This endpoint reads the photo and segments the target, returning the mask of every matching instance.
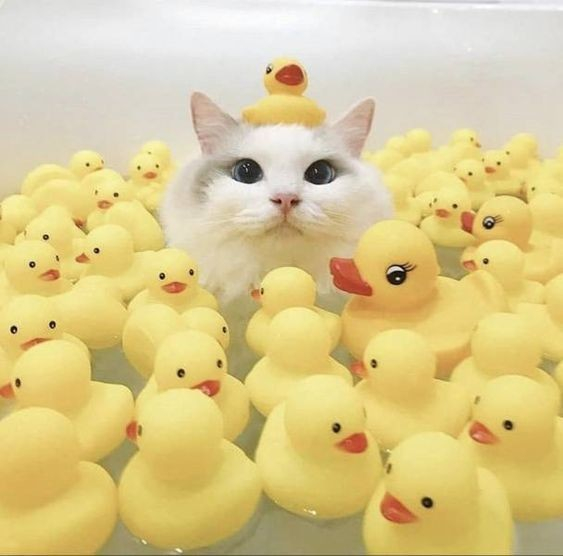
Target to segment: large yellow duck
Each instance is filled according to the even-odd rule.
[[[199,273],[197,265],[185,251],[175,248],[165,248],[147,258],[144,275],[146,288],[134,297],[129,304],[130,312],[144,305],[152,303],[159,303],[168,305],[178,312],[182,312],[190,308],[204,306],[217,309],[218,305],[214,296],[199,285],[198,280]]]
[[[117,521],[116,487],[108,473],[99,465],[81,460],[79,443],[72,423],[63,415],[50,409],[34,407],[13,413],[0,422],[0,441],[9,457],[3,457],[0,463],[0,480],[3,485],[0,494],[0,529],[4,532],[0,539],[0,552],[4,554],[36,554],[49,555],[72,554],[95,554],[108,539]]]
[[[269,327],[273,317],[283,310],[292,307],[307,307],[318,313],[322,318],[331,337],[331,350],[337,346],[341,336],[341,325],[339,316],[319,308],[315,306],[317,290],[315,282],[311,275],[301,269],[294,267],[280,267],[269,272],[262,281],[259,288],[252,291],[252,297],[263,305],[250,319],[246,332],[246,341],[253,351],[259,355],[264,355],[269,335]]]
[[[127,428],[131,438],[136,440],[139,450],[127,464],[121,476],[118,487],[120,517],[131,533],[157,547],[167,549],[174,547],[185,550],[198,549],[215,543],[236,533],[250,520],[258,504],[261,493],[261,482],[256,465],[238,447],[224,439],[221,413],[214,402],[199,391],[181,388],[160,393],[143,408],[136,423]]]
[[[81,447],[81,458],[90,461],[97,461],[108,455],[124,440],[126,427],[133,417],[134,401],[130,390],[123,385],[92,381],[89,358],[76,344],[63,340],[53,340],[39,345],[21,355],[13,366],[11,384],[3,387],[1,391],[3,396],[15,398],[18,407],[47,407],[66,415],[74,424]]]
[[[563,360],[563,274],[560,275],[548,282],[545,288],[545,304],[521,303],[517,308],[517,312],[528,320],[535,329],[541,333],[543,356],[550,360],[557,362]]]
[[[225,439],[232,441],[241,434],[249,420],[249,396],[243,384],[236,378],[228,374],[228,364],[226,355],[222,347],[212,336],[196,330],[185,330],[172,334],[163,340],[159,346],[155,357],[153,374],[136,399],[136,411],[140,412],[150,399],[159,393],[170,389],[181,388],[197,389],[213,399],[221,411],[223,418]]]
[[[352,384],[352,376],[347,369],[330,356],[331,348],[331,337],[321,316],[311,309],[300,307],[293,307],[280,312],[273,318],[268,330],[268,341],[266,347],[266,355],[258,361],[246,377],[245,381],[252,403],[261,414],[268,415],[276,405],[284,401],[292,387],[304,378],[314,374],[323,374],[339,376]]]
[[[387,220],[372,226],[360,239],[353,259],[331,259],[331,270],[336,287],[354,295],[344,308],[342,315],[343,342],[357,360],[361,358],[368,343],[376,333],[392,328],[406,328],[418,332],[428,340],[438,358],[438,374],[445,375],[461,360],[469,354],[470,334],[476,323],[488,313],[504,309],[506,302],[501,286],[486,272],[475,272],[459,281],[440,276],[436,254],[431,242],[421,230],[406,222]]]
[[[461,432],[471,413],[471,399],[461,386],[435,379],[436,367],[436,358],[427,341],[414,331],[397,329],[384,331],[372,339],[367,346],[361,363],[354,366],[355,372],[364,378],[356,387],[361,397],[367,412],[367,427],[377,442],[381,449],[391,450],[402,440],[419,432],[428,431],[440,431],[456,436]]]
[[[466,223],[466,229],[471,231],[477,240],[477,245],[489,240],[500,239],[509,241],[517,245],[523,251],[525,258],[524,276],[528,279],[544,283],[563,271],[563,240],[557,238],[548,240],[532,236],[533,226],[532,214],[528,205],[523,201],[514,197],[503,195],[486,201],[481,207],[475,216],[472,223],[469,219]],[[469,246],[463,253],[461,257],[462,265],[465,261],[474,259],[475,246]]]
[[[563,516],[563,419],[558,416],[558,411],[550,402],[550,398],[537,382],[521,376],[507,375],[489,382],[482,392],[474,407],[473,419],[462,438],[470,446],[480,465],[490,469],[503,484],[506,490],[515,520],[534,521]]]
[[[256,461],[263,481],[266,494],[277,504],[289,511],[300,515],[321,519],[341,518],[357,513],[365,507],[382,473],[382,465],[378,446],[366,428],[366,418],[360,397],[348,383],[339,377],[322,375],[315,375],[303,380],[293,389],[285,402],[277,406],[269,416],[264,426],[256,452]]]
[[[561,394],[557,384],[550,375],[538,367],[541,361],[541,329],[536,329],[522,316],[510,313],[494,313],[483,318],[478,324],[472,335],[471,342],[471,356],[460,363],[454,370],[450,378],[452,382],[461,385],[473,399],[479,395],[489,381],[502,375],[516,374],[531,378],[543,387],[555,407],[559,407]]]
[[[471,208],[477,211],[484,202],[494,196],[494,192],[491,186],[485,179],[486,175],[482,161],[473,159],[463,159],[457,163],[454,169],[454,173],[466,186],[471,202]]]
[[[496,195],[513,195],[517,196],[521,195],[522,189],[522,181],[511,174],[510,157],[502,150],[491,150],[484,153],[482,161],[483,162],[487,178],[486,179],[487,184],[492,188]]]
[[[265,68],[264,85],[269,95],[254,105],[244,109],[242,115],[245,122],[255,125],[297,124],[312,127],[321,125],[324,121],[326,116],[325,111],[314,102],[303,95],[308,85],[307,73],[304,68],[297,60],[286,58],[277,58]]]
[[[512,553],[513,527],[509,502],[501,482],[487,469],[477,466],[468,448],[459,441],[441,432],[424,432],[408,438],[395,448],[387,461],[383,480],[376,490],[364,514],[363,537],[368,554],[377,555],[431,554],[436,555],[506,555]]]
[[[119,203],[131,201],[135,200],[135,193],[133,187],[119,175],[112,175],[91,185],[88,189],[90,196],[94,204],[87,220],[86,227],[90,231],[96,227],[104,224],[107,212],[110,208]],[[83,183],[87,181],[86,178]]]

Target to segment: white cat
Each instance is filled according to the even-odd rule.
[[[370,130],[375,106],[371,98],[360,102],[336,123],[315,128],[306,128],[298,125],[252,126],[237,122],[201,93],[194,93],[191,100],[193,122],[202,150],[202,156],[186,165],[167,189],[160,212],[160,217],[169,245],[186,249],[200,263],[202,283],[226,302],[249,292],[269,270],[278,266],[291,265],[300,267],[314,275],[322,292],[330,289],[329,258],[350,256],[361,233],[372,224],[392,215],[392,201],[376,170],[358,159]]]

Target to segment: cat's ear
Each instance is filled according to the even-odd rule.
[[[349,151],[354,157],[359,157],[369,134],[371,129],[375,108],[375,101],[371,98],[367,98],[354,105],[348,112],[332,125],[332,129],[341,137]]]
[[[204,94],[199,92],[194,92],[191,97],[191,112],[194,129],[197,135],[201,148],[203,154],[210,155],[215,152],[226,135],[239,125],[237,121],[229,115],[221,110],[211,99]]]

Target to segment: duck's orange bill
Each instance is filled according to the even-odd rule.
[[[73,220],[76,226],[80,228],[83,228],[86,223],[85,221],[79,218],[73,218]]]
[[[75,261],[79,263],[88,263],[90,262],[90,258],[84,253],[83,253],[75,257]]]
[[[350,367],[351,372],[356,375],[360,377],[365,378],[367,375],[366,367],[362,361],[353,361]]]
[[[446,218],[450,216],[450,212],[448,210],[444,209],[436,209],[435,211],[435,215],[441,218]]]
[[[126,430],[126,434],[129,439],[134,442],[137,440],[137,432],[138,426],[137,421],[133,420],[127,425]]]
[[[405,524],[415,522],[418,518],[396,498],[386,492],[380,504],[380,510],[383,517],[392,522],[399,524]]]
[[[462,262],[462,266],[467,270],[471,272],[475,271],[477,270],[477,266],[474,260],[467,260]]]
[[[221,389],[221,385],[220,381],[216,380],[207,380],[192,387],[192,389],[198,389],[206,395],[212,397],[216,395]]]
[[[54,281],[60,278],[60,274],[59,270],[55,269],[51,269],[39,275],[39,278],[45,281]]]
[[[48,339],[46,338],[37,337],[29,340],[21,344],[20,345],[21,349],[25,351],[38,344],[48,341]]]
[[[105,200],[99,200],[97,204],[98,208],[105,210],[106,209],[107,209],[114,205],[113,204],[112,202]]]
[[[462,229],[468,233],[472,233],[475,218],[475,214],[474,213],[469,211],[466,211],[461,214],[461,221]]]
[[[469,434],[472,439],[477,442],[483,444],[493,444],[499,441],[498,437],[491,432],[485,425],[478,421],[473,421],[469,429]]]
[[[15,395],[14,390],[11,383],[8,383],[0,387],[0,395],[4,398],[9,399],[14,398]]]
[[[186,283],[178,282],[171,282],[167,284],[166,284],[161,288],[168,293],[179,293],[185,290],[187,286],[187,284]]]
[[[144,179],[145,178],[148,179],[152,179],[156,178],[158,174],[155,172],[150,171],[143,174]]]
[[[281,83],[291,86],[295,86],[301,84],[304,80],[304,76],[303,72],[299,66],[295,64],[290,64],[281,68],[275,75],[275,79]]]
[[[333,277],[333,284],[339,289],[346,292],[358,295],[367,296],[371,296],[373,293],[371,286],[363,280],[353,259],[339,258],[332,258],[330,262],[330,271]]]
[[[338,448],[345,451],[349,453],[361,453],[365,451],[368,447],[368,443],[367,436],[363,433],[356,433],[349,436],[336,444]]]
[[[486,166],[485,169],[485,171],[487,174],[491,174],[496,172],[496,170],[495,168],[490,166]]]
[[[252,298],[256,301],[260,301],[261,297],[260,290],[258,289],[253,289],[250,294]]]

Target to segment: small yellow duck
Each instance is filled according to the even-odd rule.
[[[485,179],[486,174],[483,164],[480,160],[470,159],[463,159],[457,163],[454,169],[454,173],[466,186],[471,202],[471,209],[478,210],[483,203],[495,195],[493,190],[489,183]]]
[[[463,229],[463,223],[470,213],[471,205],[470,197],[466,191],[452,187],[448,187],[435,192],[432,204],[433,214],[425,218],[420,224],[420,228],[431,240],[434,244],[447,247],[466,247],[475,243],[475,238]]]
[[[387,174],[384,178],[385,184],[392,193],[394,205],[394,218],[408,222],[418,226],[422,217],[422,212],[419,202],[412,196],[412,187],[407,179],[395,174]]]
[[[524,145],[528,153],[528,157],[533,160],[534,159],[538,159],[538,143],[537,139],[533,134],[524,132],[513,135],[507,143],[507,147],[514,147],[514,145]]]
[[[535,329],[541,333],[542,345],[544,357],[552,361],[557,362],[563,360],[563,274],[561,274],[547,283],[545,289],[545,304],[521,303],[517,308],[518,313],[526,318]]]
[[[184,250],[173,248],[166,248],[152,254],[147,260],[145,267],[145,281],[146,289],[142,291],[133,298],[129,305],[130,312],[144,305],[151,303],[160,303],[168,305],[178,312],[182,312],[190,308],[201,306],[205,306],[215,309],[219,308],[214,296],[200,286],[198,282],[199,272],[198,266]]]
[[[95,206],[88,216],[86,228],[90,231],[96,227],[104,224],[107,211],[117,203],[132,201],[136,198],[134,188],[119,175],[106,177],[104,180],[98,180],[87,187]]]
[[[266,68],[264,76],[264,85],[269,95],[254,105],[244,109],[242,113],[243,121],[253,125],[297,124],[309,127],[320,126],[324,121],[326,116],[325,111],[314,102],[303,95],[308,85],[307,73],[302,65],[296,60],[288,58],[276,58]]]
[[[101,185],[109,181],[124,181],[122,175],[118,172],[112,169],[104,168],[103,169],[93,172],[82,177],[80,181],[81,187],[87,190],[88,193],[92,193]]]
[[[230,342],[230,331],[226,321],[220,313],[215,310],[208,307],[195,307],[184,312],[180,315],[182,323],[186,325],[188,329],[201,331],[215,338],[224,350],[228,349]]]
[[[0,539],[0,552],[4,554],[39,554],[48,555],[97,553],[109,538],[117,520],[116,487],[108,473],[100,465],[80,460],[80,447],[74,428],[68,418],[58,412],[46,408],[34,407],[12,413],[0,422],[0,441],[9,457],[3,457],[0,463],[0,480],[3,485],[0,494],[0,529],[5,532]]]
[[[76,176],[72,171],[57,164],[42,164],[31,171],[27,174],[21,186],[21,191],[22,195],[29,197],[45,184],[53,180],[75,180]]]
[[[76,177],[80,179],[89,174],[104,169],[105,164],[104,160],[100,154],[91,150],[82,150],[75,153],[71,158],[69,164],[69,169]]]
[[[550,375],[538,367],[541,361],[542,350],[541,346],[540,329],[534,329],[526,319],[520,315],[500,312],[486,316],[479,322],[471,338],[471,356],[460,363],[453,371],[450,380],[464,387],[472,399],[479,395],[489,381],[502,375],[517,374],[533,379],[544,389],[555,407],[559,407],[561,394],[557,384]]]
[[[495,195],[512,195],[517,196],[521,195],[522,189],[522,180],[514,177],[511,173],[510,157],[502,150],[489,150],[484,153],[482,160],[485,169],[486,177],[486,181],[490,188],[494,191]]]
[[[144,406],[159,393],[170,389],[179,388],[197,389],[213,399],[221,411],[224,425],[224,435],[227,440],[234,441],[243,431],[249,421],[249,396],[243,384],[236,378],[228,374],[228,364],[226,354],[215,338],[198,330],[185,330],[170,334],[158,346],[154,362],[154,372],[144,388],[137,397],[136,404],[137,413],[141,412]]]
[[[432,135],[427,129],[421,128],[413,128],[406,133],[404,137],[405,137],[407,147],[410,154],[424,153],[430,151],[432,147]]]
[[[513,527],[509,502],[501,482],[487,469],[477,466],[468,448],[459,441],[441,432],[425,432],[410,437],[396,447],[387,461],[384,476],[367,507],[363,523],[363,537],[368,555],[414,554],[427,555],[504,555],[512,553]]]
[[[180,388],[165,391],[154,397],[141,411],[137,422],[127,427],[130,437],[136,440],[139,450],[129,461],[121,476],[118,487],[119,511],[121,519],[132,534],[159,548],[168,549],[175,547],[185,550],[194,550],[211,545],[236,533],[250,520],[259,502],[262,488],[257,466],[238,447],[224,439],[221,412],[212,400],[197,390]]]
[[[539,168],[539,162],[533,158],[533,153],[528,144],[524,141],[516,139],[512,139],[504,145],[504,149],[507,156],[508,156],[511,168],[511,176],[521,183],[526,182],[530,176],[532,174]]]
[[[96,228],[89,233],[83,244],[83,252],[76,257],[76,261],[83,266],[83,276],[98,275],[107,277],[119,288],[123,300],[127,302],[145,288],[145,267],[152,252],[135,253],[133,240],[129,232],[121,226],[110,224],[106,224]]]
[[[489,382],[475,401],[473,419],[462,438],[471,449],[479,464],[492,471],[505,487],[515,520],[536,521],[563,516],[563,423],[545,390],[537,382],[523,376],[507,375],[495,379]]]
[[[524,189],[524,197],[530,203],[535,196],[544,193],[553,193],[563,198],[563,182],[555,177],[547,175],[538,174],[530,178],[526,183]]]
[[[389,138],[386,142],[384,148],[389,149],[395,150],[399,152],[406,157],[410,156],[410,151],[409,144],[405,136],[397,135]]]
[[[476,248],[472,259],[468,259],[463,262],[463,266],[470,271],[483,270],[491,274],[501,285],[505,292],[510,310],[515,312],[518,305],[523,302],[534,303],[543,303],[545,294],[543,283],[526,279],[524,275],[525,269],[525,258],[524,254],[517,245],[505,240],[491,240],[483,243]]]
[[[168,183],[173,176],[176,170],[176,165],[172,157],[172,154],[169,146],[165,142],[158,140],[150,140],[142,145],[140,152],[155,156],[159,159],[160,169],[160,182],[164,184]]]
[[[81,447],[81,458],[90,461],[97,461],[105,457],[121,444],[125,437],[125,428],[133,417],[134,403],[131,391],[123,385],[92,381],[89,357],[74,343],[63,340],[52,340],[40,344],[22,354],[14,364],[11,383],[2,387],[2,395],[7,397],[14,396],[19,408],[32,407],[47,407],[66,415],[74,424]]]
[[[435,379],[437,359],[427,341],[414,331],[397,329],[382,332],[373,338],[367,345],[362,362],[353,366],[353,371],[364,379],[356,386],[367,412],[367,428],[376,440],[381,449],[390,450],[407,437],[423,431],[441,431],[457,437],[471,415],[471,399],[461,386]]]
[[[3,223],[11,226],[15,229],[16,233],[21,233],[30,221],[37,216],[38,212],[34,202],[28,197],[24,195],[14,194],[4,198],[0,204],[0,209]]]
[[[346,368],[331,357],[331,338],[323,318],[313,310],[305,307],[292,307],[279,312],[273,319],[268,328],[266,350],[265,356],[257,362],[246,377],[245,381],[252,403],[261,414],[268,415],[276,405],[285,400],[292,387],[302,379],[313,374],[323,374],[343,377],[351,385],[353,377]]]
[[[400,162],[404,160],[404,155],[393,149],[383,149],[374,153],[368,157],[367,162],[371,163],[383,173],[386,173],[394,169]]]
[[[269,328],[272,318],[283,310],[292,307],[307,307],[318,313],[322,318],[331,338],[331,352],[339,343],[341,332],[341,325],[339,316],[316,307],[316,284],[311,275],[301,269],[294,267],[280,267],[269,272],[262,281],[259,288],[252,291],[251,295],[255,300],[260,302],[262,306],[251,318],[246,330],[246,340],[251,349],[258,355],[264,355],[269,336]]]
[[[466,158],[478,158],[478,153],[482,146],[477,133],[474,129],[468,128],[461,128],[454,131],[450,137],[449,145],[454,147],[460,145],[472,149],[470,152],[475,156]]]
[[[518,246],[525,255],[525,267],[524,274],[527,279],[544,283],[563,271],[563,242],[559,239],[548,240],[532,236],[533,226],[532,214],[528,205],[523,201],[511,196],[501,195],[485,202],[474,217],[473,222],[468,219],[465,224],[467,230],[472,232],[477,240],[477,245],[490,240],[499,239],[510,241]],[[462,265],[465,261],[474,259],[475,246],[467,247],[461,257]]]
[[[467,189],[464,183],[455,175],[451,171],[445,171],[441,170],[436,172],[431,173],[417,184],[415,190],[415,197],[421,208],[423,217],[432,214],[433,210],[432,203],[438,191],[450,188],[463,193],[467,193]]]
[[[378,446],[366,428],[366,418],[360,397],[348,383],[338,376],[314,375],[299,382],[292,390],[286,401],[277,406],[268,417],[263,429],[256,452],[256,460],[264,485],[265,492],[276,504],[295,514],[320,519],[332,519],[345,517],[361,511],[367,503],[382,473],[382,465]]]
[[[161,197],[164,192],[163,178],[160,158],[155,155],[142,152],[133,157],[129,165],[130,184],[134,187],[137,199],[151,212],[156,210],[159,206]]]
[[[376,333],[392,328],[406,328],[418,332],[428,340],[438,359],[438,374],[444,376],[461,360],[468,355],[470,335],[475,324],[488,313],[504,309],[506,302],[501,286],[486,272],[475,272],[459,281],[439,276],[439,268],[435,251],[431,242],[422,231],[409,223],[393,220],[386,220],[376,224],[366,231],[360,239],[353,259],[332,259],[330,265],[335,287],[354,295],[342,312],[343,343],[357,359],[361,358],[369,341]]]

